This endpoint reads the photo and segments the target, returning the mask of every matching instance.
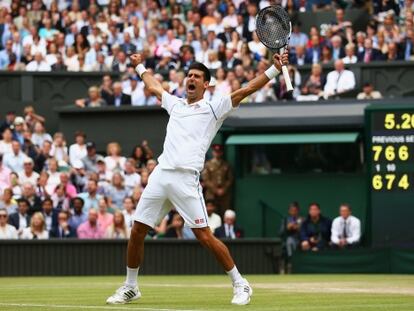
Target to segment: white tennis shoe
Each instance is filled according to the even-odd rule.
[[[141,296],[141,294],[138,288],[138,287],[133,288],[133,287],[126,285],[124,285],[119,288],[116,291],[113,295],[109,297],[106,301],[107,304],[123,304],[131,302],[131,301],[139,299]]]
[[[244,305],[249,304],[253,291],[246,279],[244,279],[241,282],[233,284],[233,293],[234,295],[232,300],[231,303],[237,305]]]

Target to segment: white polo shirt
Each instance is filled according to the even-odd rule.
[[[193,170],[200,172],[204,168],[205,155],[214,137],[225,119],[233,109],[230,95],[224,95],[210,102],[203,99],[190,105],[188,104],[186,99],[179,98],[163,91],[161,105],[169,113],[170,117],[167,127],[167,131],[162,154],[158,160],[160,167],[164,169],[175,169],[179,168]]]

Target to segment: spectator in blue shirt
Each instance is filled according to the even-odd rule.
[[[69,225],[71,229],[72,229],[76,232],[77,229],[79,225],[86,221],[88,217],[86,213],[84,212],[83,211],[84,201],[81,197],[76,197],[72,199],[73,210],[73,214],[70,218],[68,222]]]
[[[307,251],[311,250],[313,251],[317,251],[328,247],[330,239],[331,231],[331,221],[327,218],[321,215],[320,207],[318,203],[311,203],[309,206],[309,212],[308,216],[301,226],[300,234],[301,246],[302,250]]]
[[[12,48],[13,44],[12,40],[7,40],[5,49],[1,50],[0,53],[0,69],[6,69],[10,62],[10,56],[12,53]]]

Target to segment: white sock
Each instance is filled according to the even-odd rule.
[[[234,266],[231,270],[226,272],[230,277],[232,279],[232,283],[239,283],[244,281],[243,277],[241,275],[238,270],[236,266]]]
[[[137,285],[137,279],[138,275],[139,267],[135,269],[127,267],[127,274],[125,284],[131,287],[134,287],[134,289]]]

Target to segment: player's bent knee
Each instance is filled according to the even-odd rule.
[[[206,227],[207,228],[194,228],[193,230],[194,234],[199,242],[204,246],[208,246],[215,238],[212,234],[210,228]]]
[[[150,228],[150,227],[142,223],[135,221],[133,226],[131,230],[131,238],[145,238],[146,235]]]

